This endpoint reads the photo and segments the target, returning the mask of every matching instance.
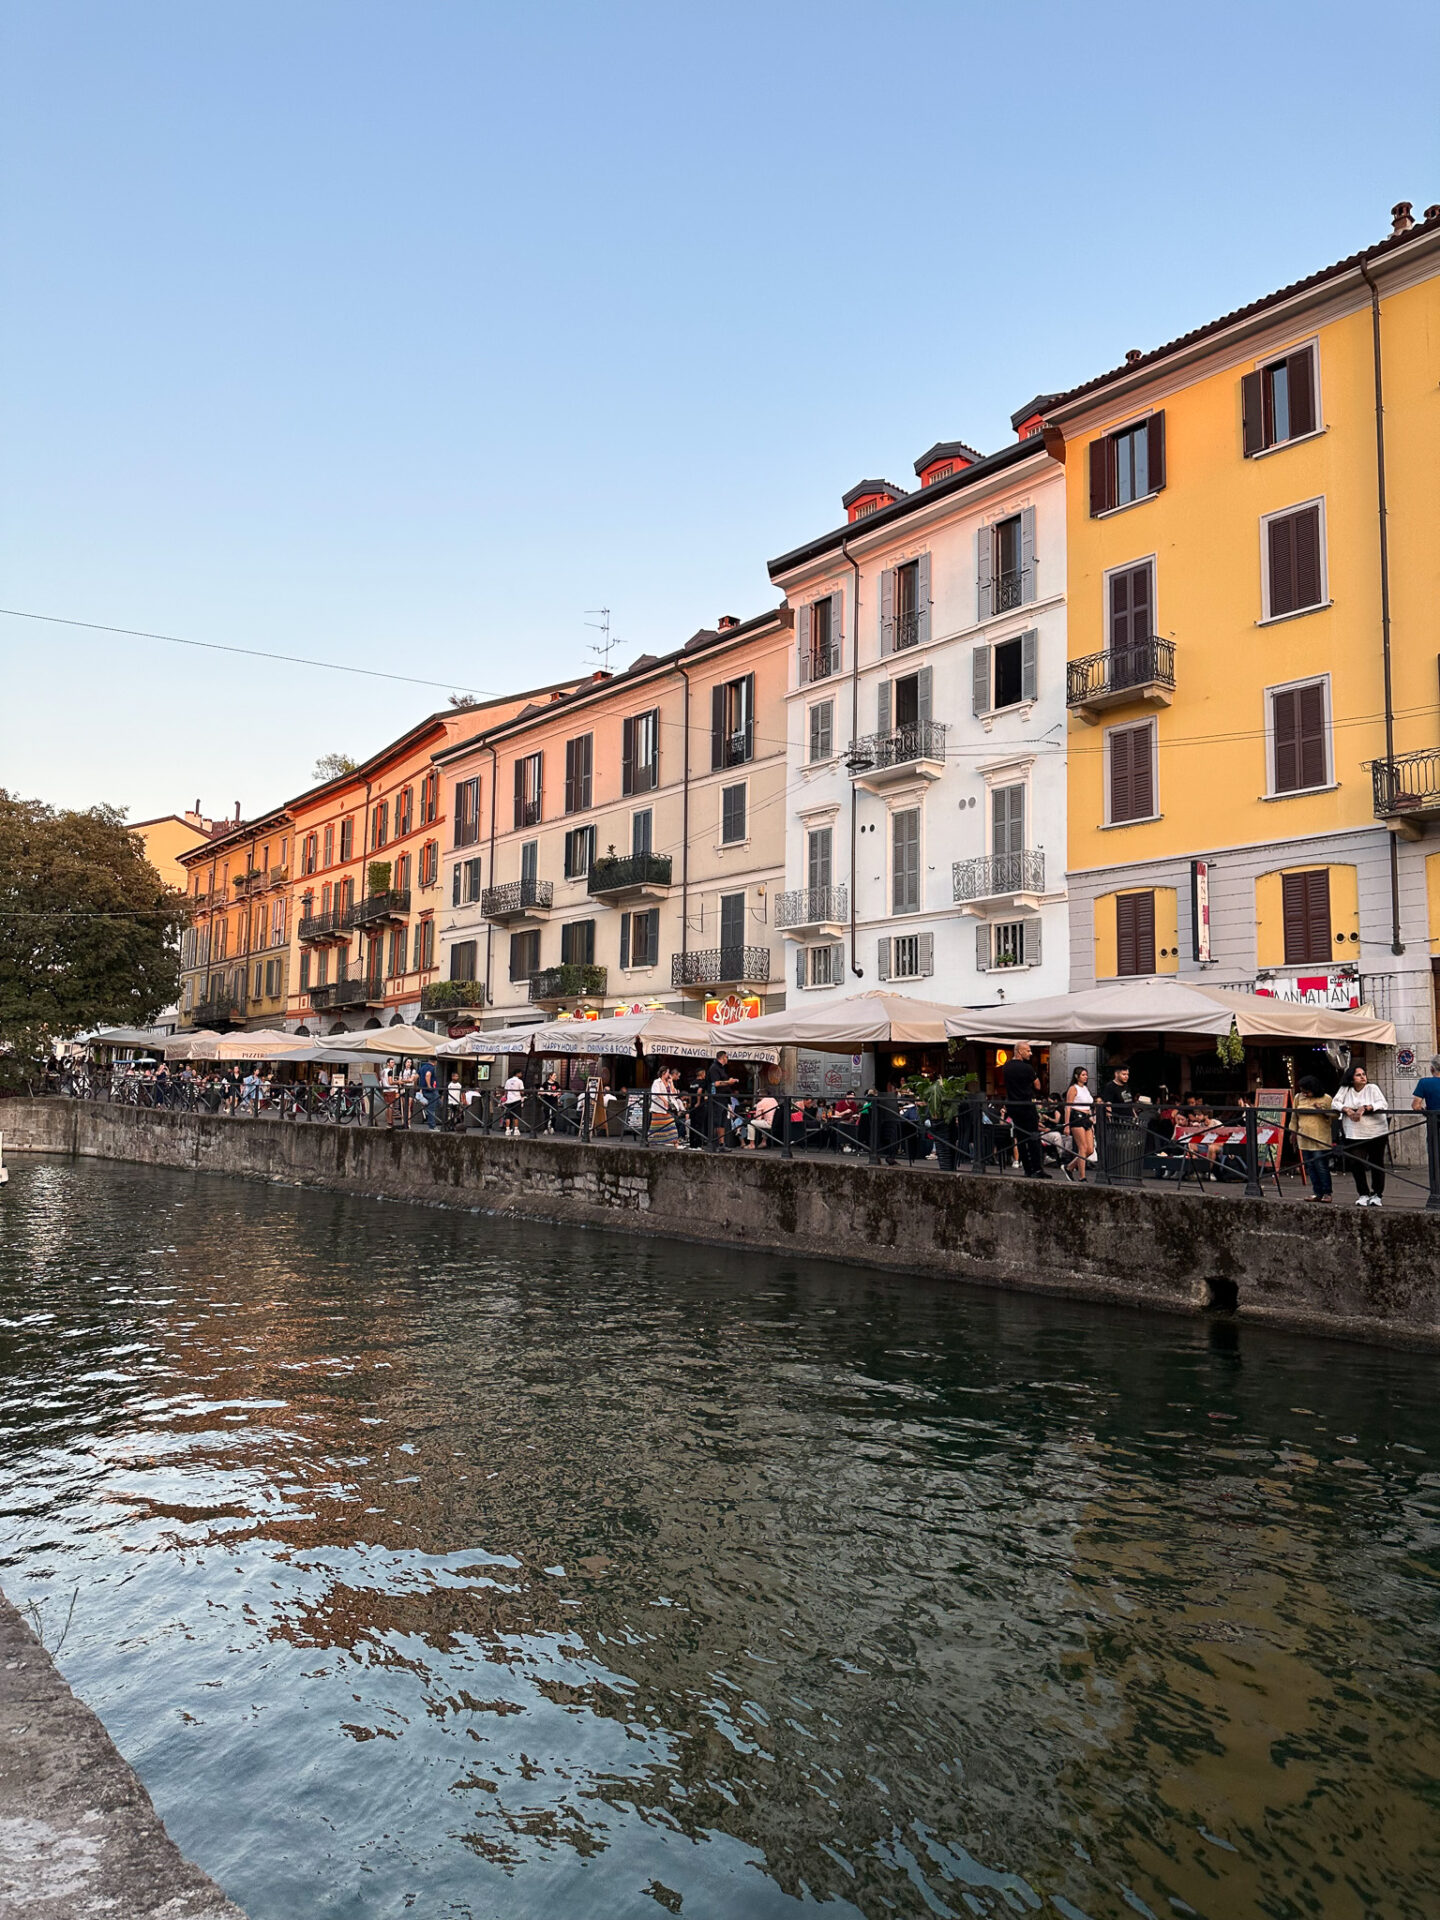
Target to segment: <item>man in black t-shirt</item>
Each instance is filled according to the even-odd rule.
[[[1028,1042],[1020,1040],[1002,1070],[1005,1104],[1015,1131],[1023,1169],[1027,1177],[1048,1178],[1043,1165],[1044,1150],[1040,1135],[1036,1098],[1039,1087],[1039,1078],[1032,1061],[1031,1048]]]
[[[714,1061],[706,1064],[700,1076],[700,1105],[703,1125],[712,1146],[722,1150],[725,1145],[725,1121],[730,1099],[741,1084],[729,1066],[727,1052],[720,1050]]]
[[[1133,1105],[1133,1096],[1129,1087],[1129,1067],[1121,1065],[1114,1068],[1110,1077],[1102,1086],[1101,1099],[1109,1114],[1123,1120]]]

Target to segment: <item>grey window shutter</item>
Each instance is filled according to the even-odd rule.
[[[1027,965],[1040,965],[1042,960],[1042,920],[1035,918],[1023,921],[1023,959]]]
[[[808,603],[799,607],[797,618],[798,684],[803,686],[808,683],[810,676],[810,652],[812,625],[811,607]]]
[[[888,656],[894,648],[895,568],[882,571],[880,586],[880,651],[882,657]]]
[[[1035,508],[1026,506],[1021,513],[1021,604],[1033,602],[1036,597]]]
[[[921,727],[929,724],[931,717],[931,706],[933,671],[931,667],[927,666],[920,669],[917,674],[917,716]]]
[[[991,930],[989,924],[982,921],[976,925],[976,967],[978,971],[988,972],[990,968],[990,946]]]
[[[878,689],[878,731],[883,737],[891,732],[891,696],[892,690],[890,680],[881,680]]]
[[[925,644],[930,640],[931,626],[930,614],[931,604],[931,555],[927,552],[919,556],[917,562],[917,626],[918,644]]]
[[[990,617],[993,610],[993,530],[989,527],[981,527],[976,535],[977,573],[977,618],[982,621]]]
[[[976,716],[984,716],[990,709],[991,663],[991,648],[988,644],[976,647],[972,660],[973,710]]]
[[[881,981],[889,981],[892,977],[892,941],[890,937],[881,937],[878,942],[878,963],[877,967],[878,977]]]
[[[631,915],[627,913],[621,915],[620,928],[620,959],[619,963],[622,970],[627,969],[630,963]]]
[[[1022,700],[1035,700],[1038,696],[1038,631],[1030,630],[1020,636],[1021,646]]]
[[[919,976],[924,977],[932,976],[934,971],[934,932],[922,932],[918,937]]]
[[[830,979],[832,984],[845,985],[845,950],[843,942],[835,942],[830,944]]]
[[[843,612],[844,600],[842,590],[837,590],[831,597],[830,659],[829,666],[831,673],[837,673],[841,670],[843,638]]]
[[[807,984],[807,949],[803,946],[797,946],[796,953],[796,987],[803,989]]]
[[[724,741],[725,691],[723,686],[717,685],[712,690],[712,770],[720,768],[724,763]]]

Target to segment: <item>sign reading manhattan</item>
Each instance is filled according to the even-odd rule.
[[[744,996],[732,993],[721,999],[708,999],[705,1004],[705,1019],[707,1023],[727,1025],[748,1019],[758,1018],[761,1010],[761,1000],[759,996],[750,995]]]
[[[1293,978],[1278,978],[1256,983],[1253,990],[1259,995],[1302,1004],[1328,1007],[1343,1010],[1354,1010],[1360,1006],[1358,976],[1336,972],[1299,975]]]

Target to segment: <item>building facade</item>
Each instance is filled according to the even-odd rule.
[[[916,490],[868,480],[844,495],[847,523],[770,563],[796,621],[786,697],[790,790],[786,811],[786,877],[775,920],[789,947],[787,974],[797,995],[836,996],[883,984],[943,1002],[978,1005],[1063,990],[1068,972],[1065,878],[1065,766],[1066,587],[1064,478],[1029,407],[1016,416],[1017,442],[988,458],[959,442],[941,443],[916,461]]]
[[[290,920],[289,885],[293,828],[289,811],[281,808],[251,821],[238,821],[177,858],[187,880],[190,920],[181,935],[181,981],[177,1029],[269,1029],[283,1024],[288,986]]]
[[[196,810],[180,814],[171,814],[133,823],[130,829],[140,840],[146,859],[159,873],[167,885],[181,892],[189,892],[190,878],[181,862],[181,855],[205,846],[223,825],[201,814],[197,800]]]
[[[1404,1093],[1436,1043],[1432,961],[1440,926],[1440,730],[1436,672],[1440,630],[1440,207],[1417,226],[1402,207],[1387,240],[1046,403],[1045,434],[1066,465],[1069,557],[1069,870],[1072,983],[1173,973],[1346,1005],[1367,1004],[1397,1024],[1396,1092]]]
[[[433,989],[432,1007],[472,1012],[493,1026],[584,1006],[602,1011],[651,1003],[716,1019],[783,1006],[784,979],[773,929],[773,898],[784,872],[785,690],[792,635],[784,607],[743,623],[729,617],[664,658],[649,656],[438,753],[435,764],[452,799],[440,941],[444,980]]]

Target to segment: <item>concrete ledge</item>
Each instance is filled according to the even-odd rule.
[[[192,1920],[245,1920],[241,1912],[206,1875],[186,1861],[166,1832],[142,1784],[114,1746],[97,1717],[74,1697],[42,1646],[12,1606],[0,1596],[0,1915],[25,1915],[27,1920]]]
[[[1391,1344],[1440,1346],[1440,1229],[1425,1213],[1218,1202],[1203,1197],[969,1176],[752,1154],[716,1156],[573,1142],[376,1130],[184,1114],[49,1099],[0,1105],[5,1150],[57,1152],[251,1177],[383,1197],[814,1256],[1015,1289],[1190,1313],[1233,1304],[1240,1317]]]

